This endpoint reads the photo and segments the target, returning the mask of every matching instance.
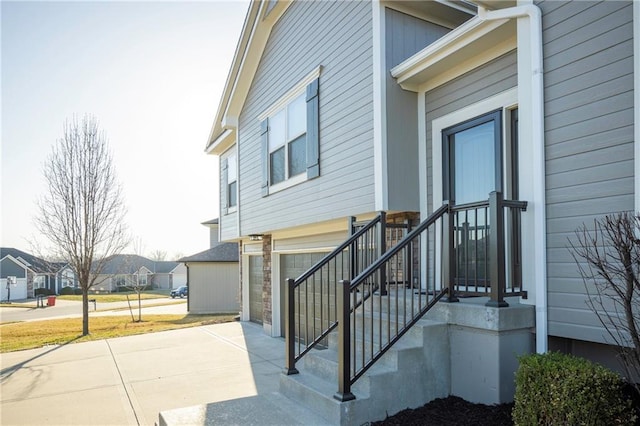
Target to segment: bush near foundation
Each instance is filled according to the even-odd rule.
[[[631,400],[625,398],[622,391],[624,383],[618,375],[602,366],[592,363],[585,359],[556,352],[528,355],[519,358],[520,365],[516,375],[516,387],[513,420],[515,425],[632,425],[637,421]]]
[[[64,287],[60,290],[59,294],[62,295],[74,295],[75,293],[75,289],[72,287]]]

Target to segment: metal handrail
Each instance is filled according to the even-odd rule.
[[[505,268],[505,232],[504,209],[511,209],[515,217],[519,218],[519,210],[526,210],[527,202],[503,199],[501,193],[493,191],[488,200],[455,206],[447,202],[355,278],[341,281],[342,287],[338,293],[338,392],[333,396],[340,401],[346,401],[356,398],[351,392],[351,386],[418,321],[440,300],[445,297],[450,302],[456,302],[457,278],[455,253],[456,241],[460,244],[460,232],[468,232],[472,227],[476,232],[484,230],[482,238],[486,253],[483,259],[485,267],[484,275],[491,278],[489,290],[475,295],[489,296],[488,306],[502,307],[508,305],[504,299],[506,293]],[[395,303],[391,305],[392,291],[386,298],[379,291],[374,298],[372,289],[378,288],[377,280],[392,277],[387,270],[394,271],[415,267],[416,262],[420,263],[424,260],[427,265],[417,265],[426,281],[415,294],[412,287],[407,297],[406,287],[401,290],[395,285]],[[466,219],[470,215],[475,225],[456,228],[455,222],[461,213]],[[442,283],[435,282],[438,254],[440,253]],[[527,297],[521,287],[519,291],[512,290],[508,295]],[[417,261],[413,251],[417,246],[422,253]],[[478,213],[482,209],[482,214],[484,223],[478,222]],[[476,264],[479,259],[477,251],[472,261]],[[513,222],[514,233],[520,223]],[[429,288],[429,276],[434,280]],[[396,261],[395,269],[389,267]],[[395,278],[394,282],[404,282]]]
[[[351,282],[347,279],[341,282],[342,287],[338,294],[338,308],[340,316],[338,322],[338,391],[333,397],[343,402],[356,398],[350,391],[352,385],[406,333],[427,312],[448,292],[449,288],[432,289],[432,293],[423,293],[421,288],[415,293],[413,288],[409,288],[410,302],[407,302],[407,288],[396,285],[393,289],[389,289],[386,297],[379,292],[374,298],[373,291],[366,291],[365,287],[374,288],[379,275],[390,276],[388,271],[384,274],[379,273],[395,264],[395,272],[405,273],[416,265],[413,250],[417,240],[426,237],[425,241],[428,245],[430,237],[434,245],[443,240],[430,233],[440,219],[447,216],[450,204],[446,203],[410,232],[393,247],[387,251],[374,263],[368,267]],[[396,301],[391,304],[392,297]]]
[[[365,240],[365,246],[370,246],[369,235],[378,224],[382,228],[380,240],[384,239],[384,226],[386,219],[386,214],[382,212],[353,233],[354,223],[350,223],[353,234],[335,249],[295,280],[291,279],[286,279],[285,316],[285,374],[297,374],[298,370],[295,367],[296,362],[312,349],[324,341],[330,332],[334,330],[337,324],[337,318],[333,321],[329,318],[323,318],[325,312],[329,317],[333,307],[334,315],[337,311],[336,306],[331,306],[330,293],[324,299],[322,291],[324,286],[322,270],[334,262],[334,272],[338,269],[337,260],[339,256],[344,261],[343,257],[346,250],[356,251],[361,238]],[[310,316],[314,318],[314,327],[316,314],[315,293],[311,313],[305,309],[305,318],[302,318],[299,305],[297,310],[295,298],[297,291],[300,300],[300,289],[304,283],[307,288],[309,279],[315,292],[315,274],[320,274],[320,307],[319,311],[321,328],[316,335],[315,328],[313,330],[312,340],[304,342],[304,347],[301,343],[301,338],[296,335],[296,318],[299,324],[304,320],[306,332],[308,326],[307,322]],[[358,264],[352,257],[348,257],[347,262],[351,271],[349,275],[357,275],[360,271],[356,270]],[[330,283],[326,282],[326,289],[328,293]],[[327,326],[323,327],[323,322],[327,322]],[[338,278],[334,281],[337,285]],[[380,244],[384,245],[381,240]]]

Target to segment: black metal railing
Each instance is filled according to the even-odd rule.
[[[503,297],[518,296],[526,296],[526,292],[522,290],[521,263],[520,214],[527,208],[527,202],[504,200],[500,192],[492,192],[486,201],[455,206],[451,206],[449,222],[451,244],[447,245],[455,294],[467,296],[490,296],[489,306],[508,306]],[[508,268],[510,280],[506,280]],[[504,253],[509,253],[508,259]]]
[[[449,205],[445,204],[409,233],[392,248],[387,251],[374,263],[352,280],[342,280],[337,294],[338,322],[338,351],[339,389],[335,398],[343,402],[355,398],[350,390],[353,383],[357,380],[439,300],[448,292],[449,288],[444,288],[437,283],[436,254],[442,251],[442,233],[444,229],[443,218],[449,210]],[[373,291],[382,287],[382,278],[396,284],[387,285],[387,294]],[[407,276],[421,277],[415,282],[405,280]],[[421,256],[420,253],[432,255]]]
[[[488,201],[457,206],[451,205],[447,202],[355,278],[341,281],[337,292],[338,364],[338,392],[333,396],[342,402],[355,398],[350,387],[427,312],[442,298],[452,303],[458,300],[457,295],[489,296],[488,306],[506,307],[505,296],[526,296],[519,278],[514,278],[518,268],[520,212],[526,209],[527,202],[503,200],[501,192],[491,192]],[[382,288],[382,279],[387,281],[387,294],[374,290]],[[510,283],[506,282],[506,268],[511,270]],[[409,282],[399,276],[416,278]],[[507,259],[505,252],[507,246],[511,254]]]
[[[386,214],[382,212],[368,223],[359,223],[350,218],[350,236],[347,240],[298,278],[286,280],[285,311],[285,337],[286,343],[285,374],[294,374],[298,372],[295,366],[296,362],[314,347],[325,344],[327,335],[337,326],[337,293],[339,281],[346,277],[355,277],[377,260],[384,251],[386,242]]]

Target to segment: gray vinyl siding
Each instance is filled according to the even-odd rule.
[[[189,273],[189,312],[193,314],[216,313],[234,313],[239,311],[239,268],[237,262],[199,262],[195,263],[188,263]]]
[[[543,16],[543,46],[545,77],[545,113],[547,256],[549,335],[599,342],[603,342],[606,333],[586,303],[585,287],[568,248],[570,238],[574,241],[574,231],[584,223],[592,229],[593,219],[612,212],[634,210],[633,88],[632,1],[582,2],[548,2],[539,3]]]
[[[234,239],[238,237],[237,218],[237,210],[232,213],[226,213],[227,185],[226,170],[223,170],[223,164],[230,156],[236,153],[236,149],[235,146],[223,153],[220,157],[220,200],[221,212],[219,220],[219,228],[221,231],[221,241],[225,241]]]
[[[389,8],[385,8],[385,15],[386,92],[387,140],[387,177],[388,209],[399,211],[419,211],[419,176],[417,94],[402,89],[389,72],[392,68],[427,46],[451,30]]]
[[[506,54],[480,67],[426,93],[427,147],[427,185],[428,208],[429,212],[441,206],[432,206],[432,197],[433,193],[432,180],[433,172],[432,143],[441,143],[440,140],[432,142],[432,121],[435,119],[458,110],[515,87],[517,83],[517,56],[515,51]],[[437,172],[441,174],[441,167],[437,167]]]
[[[372,54],[372,5],[368,2],[294,2],[273,28],[240,116],[239,129],[239,200],[242,234],[261,233],[372,211],[374,206]],[[261,191],[262,164],[259,116],[303,78],[320,65],[323,67],[319,80],[320,177],[263,197]]]

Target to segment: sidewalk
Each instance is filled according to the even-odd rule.
[[[0,425],[152,425],[158,421],[158,412],[167,410],[256,395],[270,395],[277,390],[280,372],[284,362],[284,345],[283,340],[267,336],[258,324],[234,322],[214,325],[37,349],[3,354],[0,358]]]

